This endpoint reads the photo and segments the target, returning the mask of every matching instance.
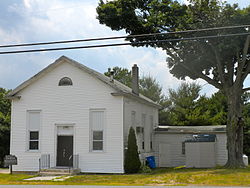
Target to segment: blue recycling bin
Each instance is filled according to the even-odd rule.
[[[156,168],[155,157],[153,156],[148,156],[147,158],[146,156],[146,160],[147,162],[149,167],[152,168]]]

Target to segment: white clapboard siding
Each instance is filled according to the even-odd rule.
[[[183,142],[188,139],[192,138],[193,134],[189,133],[176,133],[160,132],[156,132],[155,135],[155,143],[154,141],[155,154],[156,162],[157,166],[162,167],[173,167],[182,166],[186,164],[186,155],[182,153],[182,142]],[[216,134],[215,150],[215,161],[216,165],[223,165],[226,163],[227,159],[226,138],[226,133],[221,133],[217,132],[219,133],[210,133],[212,134]],[[166,163],[170,165],[167,165],[161,166],[159,162],[160,162],[160,153],[159,149],[161,144],[167,144],[169,145],[169,149],[170,151],[168,155],[169,159],[165,160],[170,162]]]
[[[133,110],[135,113],[135,123],[134,128],[136,132],[136,127],[141,127],[143,126],[142,119],[143,114],[145,115],[145,119],[146,119],[144,127],[144,150],[142,150],[142,135],[140,134],[136,134],[137,136],[137,142],[138,148],[141,154],[142,159],[143,159],[147,156],[153,155],[154,151],[154,150],[150,148],[150,134],[154,132],[153,131],[154,127],[158,126],[158,109],[154,107],[144,104],[129,98],[124,98],[124,144],[126,148],[127,144],[129,129],[132,125],[132,119],[131,115]],[[150,124],[152,124],[150,120],[151,117],[153,117],[153,125]]]
[[[74,154],[79,154],[80,159],[79,163],[82,172],[117,173],[123,173],[123,97],[110,95],[115,90],[92,76],[74,66],[67,63],[63,63],[29,86],[22,90],[18,94],[22,99],[14,99],[12,105],[11,144],[11,153],[17,156],[18,160],[18,165],[14,166],[14,171],[38,171],[38,161],[41,154],[51,154],[51,166],[55,166],[56,162],[56,138],[57,132],[56,125],[69,125],[73,126],[74,134]],[[89,143],[89,115],[90,109],[104,109],[106,114],[104,146],[104,152],[90,152]],[[27,150],[27,114],[27,110],[41,110],[41,115],[40,138],[39,142],[40,146],[40,150],[31,152]],[[58,86],[59,79],[66,76],[71,77],[74,86]]]
[[[167,168],[168,167],[173,167],[185,165],[185,155],[182,154],[182,142],[191,136],[188,134],[168,134],[160,133],[155,135],[155,146],[156,158],[156,162],[157,166],[160,166],[159,161],[159,148],[161,143],[164,143],[169,145],[169,152],[170,152],[168,156],[171,158],[167,160],[169,161]]]
[[[215,143],[213,142],[188,142],[185,144],[186,148],[186,167],[189,168],[209,168],[214,167],[216,166],[215,157],[216,153],[215,152]]]
[[[217,133],[216,136],[216,140],[217,138],[215,147],[216,155],[216,163],[217,165],[221,165],[222,166],[226,164],[228,157],[227,148],[226,150],[227,146],[226,147],[227,143],[227,137],[225,133]]]

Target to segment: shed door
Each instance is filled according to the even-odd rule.
[[[171,166],[171,160],[170,149],[170,145],[165,143],[160,143],[159,146],[159,167],[167,167]]]
[[[73,136],[58,136],[57,143],[57,166],[73,166]]]

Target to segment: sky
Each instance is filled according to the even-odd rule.
[[[126,35],[124,31],[113,31],[109,28],[100,24],[96,18],[96,8],[98,4],[98,0],[42,0],[2,0],[0,3],[0,45],[8,44],[25,43],[78,39]],[[114,47],[89,49],[70,50],[66,51],[32,53],[5,55],[0,55],[0,87],[8,89],[13,89],[48,65],[52,63],[61,56],[64,55],[81,63],[99,72],[103,73],[107,71],[109,67],[117,66],[131,69],[133,64],[138,64],[140,71],[140,76],[151,76],[155,78],[163,88],[163,91],[166,95],[169,88],[176,89],[182,82],[171,75],[167,67],[166,58],[166,53],[160,49],[145,48],[143,47],[137,48],[129,46]],[[202,94],[209,96],[217,90],[202,80],[196,80],[196,82],[202,85]],[[229,3],[239,3],[240,7],[245,7],[250,4],[250,0],[228,0]],[[77,45],[86,45],[91,43],[83,43]],[[188,83],[193,80],[187,79]],[[185,3],[186,0],[179,0]],[[62,45],[56,45],[55,47],[59,47]],[[17,50],[25,48],[15,48]]]

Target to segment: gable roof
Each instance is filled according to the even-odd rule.
[[[141,94],[137,95],[133,93],[131,88],[128,87],[116,80],[110,81],[110,78],[84,65],[65,56],[62,56],[53,63],[49,65],[45,68],[26,81],[21,84],[13,90],[6,95],[6,98],[10,98],[9,99],[17,97],[18,92],[19,92],[33,83],[37,80],[44,76],[47,73],[51,71],[58,66],[63,63],[68,63],[76,67],[101,81],[116,90],[117,91],[111,94],[114,96],[124,96],[132,98],[143,103],[145,103],[159,109],[162,107],[157,103],[146,97],[142,95]]]

